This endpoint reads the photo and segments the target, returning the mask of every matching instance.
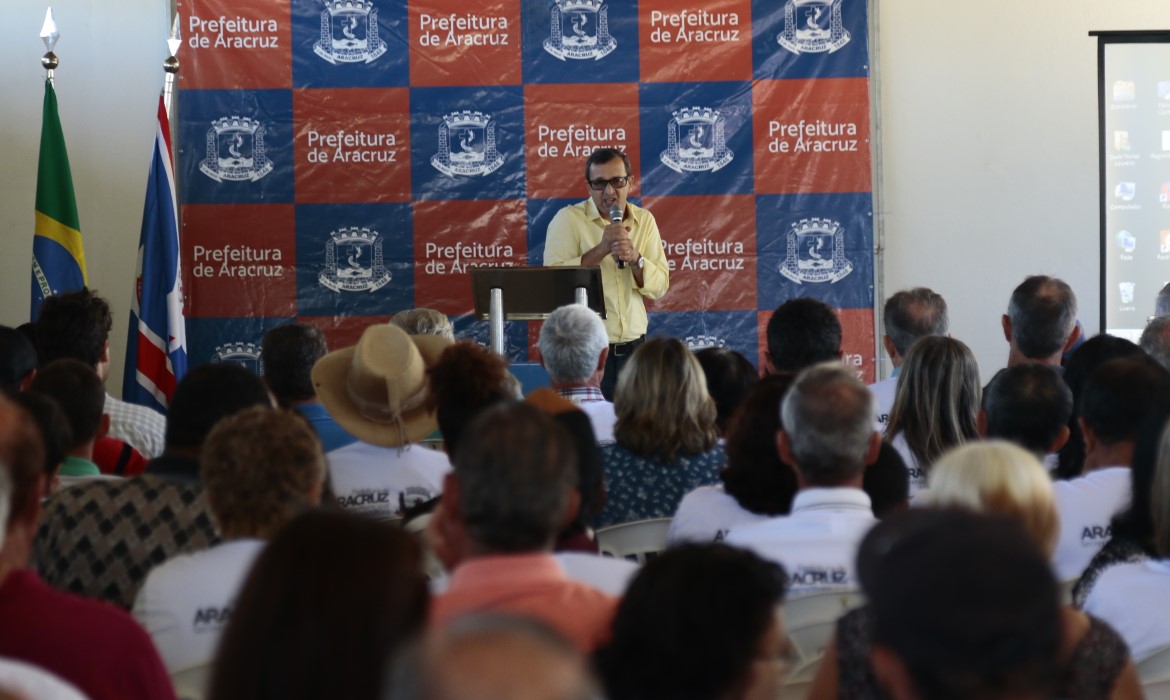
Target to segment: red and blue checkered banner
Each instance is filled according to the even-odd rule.
[[[294,318],[320,326],[335,347],[354,342],[363,327],[409,307],[428,306],[456,317],[457,334],[486,340],[486,324],[471,320],[470,267],[540,264],[547,225],[559,208],[587,197],[582,164],[592,149],[612,145],[628,152],[636,175],[630,199],[649,208],[658,219],[671,271],[670,292],[650,307],[650,333],[680,336],[693,346],[728,345],[757,362],[769,311],[790,297],[813,296],[840,310],[848,359],[868,381],[874,379],[874,277],[866,0],[190,0],[180,0],[184,45],[179,123],[183,250],[191,363],[232,360],[259,367],[258,344],[265,330]],[[538,324],[509,323],[509,356],[525,361]]]

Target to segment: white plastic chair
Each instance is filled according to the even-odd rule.
[[[423,513],[403,524],[404,530],[416,536],[423,549],[423,570],[428,579],[433,581],[446,575],[446,568],[427,544],[424,533],[434,513]]]
[[[671,518],[658,518],[629,522],[597,529],[596,538],[600,553],[604,556],[634,560],[641,564],[666,548],[668,532]]]
[[[1166,646],[1153,652],[1140,660],[1136,661],[1137,669],[1148,698],[1164,698],[1170,700],[1170,646]]]
[[[202,700],[208,695],[212,666],[211,661],[185,667],[169,673],[177,700]]]
[[[781,607],[785,629],[802,663],[806,663],[822,655],[834,632],[836,622],[842,615],[864,604],[864,595],[854,588],[816,593],[795,597],[785,601]]]

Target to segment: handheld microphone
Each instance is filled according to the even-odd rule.
[[[615,205],[609,209],[609,216],[612,223],[620,223],[623,219],[623,211],[617,206]],[[619,258],[617,261],[617,265],[619,269],[625,269],[625,261]]]

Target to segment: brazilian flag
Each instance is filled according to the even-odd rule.
[[[66,147],[59,118],[56,95],[52,82],[46,79],[38,170],[35,209],[35,228],[32,269],[31,319],[36,321],[43,298],[59,293],[83,288],[88,283],[84,252]]]

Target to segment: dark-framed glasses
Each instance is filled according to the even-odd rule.
[[[587,180],[589,187],[593,190],[601,191],[606,189],[607,186],[611,186],[616,190],[623,188],[629,184],[631,176],[622,176],[606,179],[597,179]]]

